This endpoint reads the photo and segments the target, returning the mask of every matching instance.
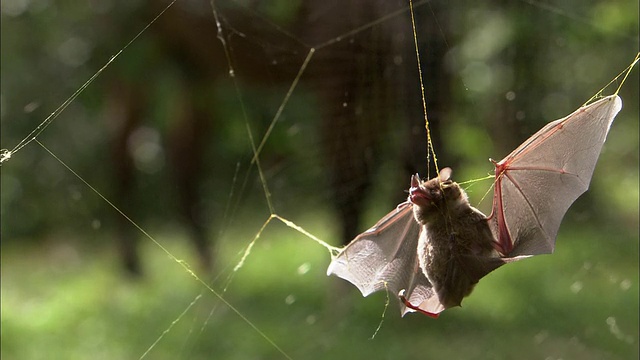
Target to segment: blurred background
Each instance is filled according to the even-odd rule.
[[[483,279],[461,308],[449,309],[437,320],[414,314],[401,319],[395,301],[382,292],[363,299],[356,288],[335,277],[325,277],[330,258],[325,248],[275,219],[262,228],[273,212],[337,247],[343,245],[405,199],[411,173],[434,176],[433,162],[428,166],[419,76],[423,77],[431,132],[440,168],[451,165],[457,182],[482,178],[494,169],[488,158],[500,159],[549,121],[568,115],[596,94],[632,62],[638,51],[638,1],[566,1],[553,4],[541,1],[415,1],[414,14],[422,75],[418,70],[408,1],[283,1],[93,1],[83,2],[22,0],[1,3],[1,41],[0,148],[12,149],[122,49],[118,57],[38,136],[38,140],[157,242],[151,240],[34,141],[1,165],[2,357],[7,359],[94,358],[267,359],[287,357],[160,248],[179,259],[228,301],[291,358],[313,358],[638,359],[639,148],[638,68],[634,69],[619,91],[624,103],[607,139],[590,188],[570,209],[559,232],[555,253],[503,267]],[[473,204],[489,214],[491,180],[466,185]],[[241,269],[234,271],[247,245],[260,235]],[[615,93],[619,80],[604,89],[604,95]],[[260,171],[252,157],[258,147]]]

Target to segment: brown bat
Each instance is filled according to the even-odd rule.
[[[552,253],[560,223],[570,205],[587,190],[598,158],[612,122],[623,105],[619,96],[611,95],[579,109],[567,117],[549,123],[502,160],[495,163],[493,209],[489,218],[470,205],[464,190],[450,179],[451,168],[442,169],[437,177],[422,182],[417,174],[412,176],[408,199],[380,220],[371,228],[358,236],[333,259],[327,271],[328,275],[334,274],[354,284],[365,296],[380,290],[386,290],[399,297],[402,315],[415,311],[434,317],[447,308],[459,306],[480,279],[503,264],[540,254]]]

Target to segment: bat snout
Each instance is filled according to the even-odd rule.
[[[409,198],[410,202],[416,205],[421,206],[425,206],[431,203],[432,201],[431,197],[429,195],[425,190],[418,186],[419,187],[414,187],[410,188],[409,193]]]

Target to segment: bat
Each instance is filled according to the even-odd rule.
[[[492,212],[489,217],[470,205],[465,191],[451,179],[451,168],[443,168],[435,178],[423,182],[418,174],[412,175],[408,198],[369,229],[355,238],[334,257],[327,270],[327,275],[335,274],[356,286],[364,296],[385,289],[399,299],[401,315],[416,311],[435,318],[447,308],[459,306],[480,279],[502,265],[540,254],[552,253],[560,223],[571,204],[587,190],[598,158],[613,120],[622,107],[622,100],[616,95],[612,95],[580,108],[566,117],[549,123],[499,162],[492,161],[495,167],[495,174]]]

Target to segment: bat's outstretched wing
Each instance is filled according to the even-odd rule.
[[[432,306],[434,314],[443,310],[438,307],[439,302],[430,283],[419,268],[417,256],[417,248],[421,228],[414,218],[413,213],[413,205],[409,203],[403,203],[376,223],[373,227],[358,236],[333,259],[327,271],[328,275],[334,274],[354,284],[361,292],[365,296],[380,290],[386,290],[395,298],[402,289],[407,300],[413,304],[426,304],[430,301],[436,302]],[[413,311],[401,304],[401,310],[402,314]]]
[[[556,236],[562,219],[570,205],[583,193],[587,190],[598,158],[612,122],[622,106],[622,101],[617,95],[611,95],[579,109],[567,117],[549,123],[496,165],[496,175],[492,213],[490,220],[492,231],[503,255],[510,257],[521,255],[533,255],[553,252]]]

